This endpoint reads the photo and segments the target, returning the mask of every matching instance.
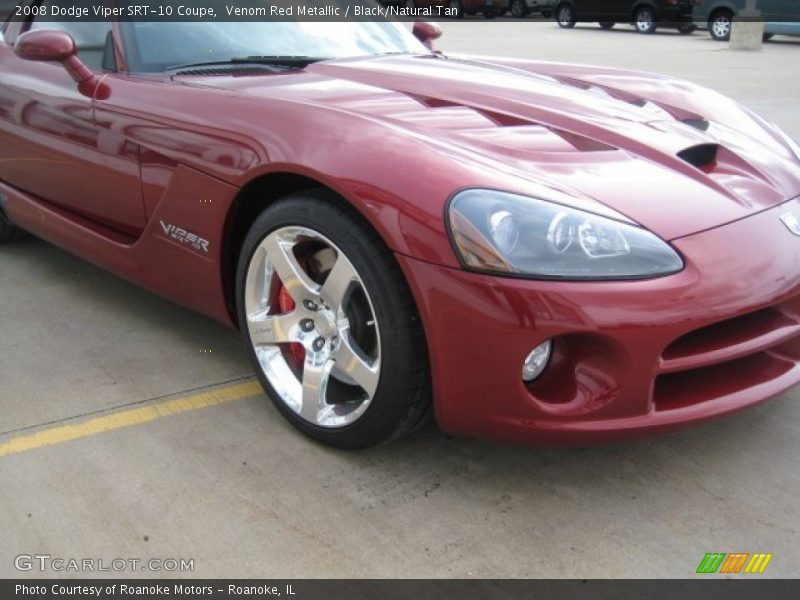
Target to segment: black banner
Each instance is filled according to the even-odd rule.
[[[784,599],[800,597],[800,584],[797,580],[721,579],[672,580],[308,580],[58,580],[20,581],[8,580],[0,582],[0,597],[6,600],[73,600],[91,598],[102,600],[181,598],[220,600],[282,598],[286,600],[389,600],[457,598],[461,600],[514,600],[518,599],[577,600],[588,598],[603,600],[737,600]]]
[[[282,0],[119,0],[111,4],[105,0],[46,0],[40,3],[18,3],[9,8],[12,20],[26,20],[34,18],[40,21],[63,22],[88,22],[110,20],[126,22],[207,22],[294,21],[327,22],[396,20],[442,19],[455,17],[454,9],[447,6],[446,2],[429,1],[421,2],[394,0]],[[504,12],[508,7],[508,0],[497,0],[498,5],[502,2]],[[483,0],[491,3],[495,0]]]
[[[0,0],[0,20],[29,20],[33,18],[41,21],[60,22],[91,22],[108,20],[150,22],[214,22],[285,21],[289,20],[329,22],[394,20],[398,21],[435,20],[464,17],[459,12],[489,14],[500,17],[509,10],[510,0],[471,0],[462,2],[457,10],[446,0],[172,0],[118,0],[111,2],[104,0],[39,0],[27,2],[12,2]],[[784,22],[800,19],[795,8],[762,16],[737,15],[737,20],[765,20]],[[526,21],[551,21],[554,4],[527,14]],[[578,10],[574,20],[581,23],[585,21]],[[477,23],[486,21],[482,18],[470,21]]]

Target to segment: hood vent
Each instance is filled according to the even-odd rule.
[[[460,105],[440,98],[417,95],[410,93],[405,94],[424,106],[430,108],[443,108],[459,106]]]
[[[701,131],[707,131],[710,125],[709,121],[702,118],[698,119],[688,118],[687,119],[683,119],[683,123]]]
[[[530,120],[520,118],[510,115],[482,109],[476,109],[488,118],[496,123],[501,127],[515,127],[533,125],[538,125]]]
[[[288,70],[286,67],[276,67],[265,65],[260,65],[236,66],[232,65],[230,66],[221,66],[205,67],[189,68],[178,71],[173,74],[175,76],[247,76],[276,73]]]
[[[690,147],[678,153],[678,157],[695,167],[706,172],[712,171],[716,165],[718,151],[720,146],[716,144],[702,144]]]

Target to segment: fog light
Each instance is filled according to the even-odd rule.
[[[547,366],[552,352],[552,340],[548,340],[533,349],[526,358],[523,364],[522,375],[523,380],[527,382],[531,382],[541,375],[541,374]]]

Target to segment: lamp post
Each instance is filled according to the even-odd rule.
[[[757,6],[757,0],[746,0],[745,8],[733,20],[730,38],[729,47],[732,50],[761,50],[763,42],[764,28],[764,22],[760,11]]]

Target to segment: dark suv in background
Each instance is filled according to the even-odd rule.
[[[692,19],[693,6],[700,0],[557,0],[555,18],[561,28],[571,28],[578,22],[597,22],[605,29],[610,29],[617,23],[631,23],[639,33],[654,33],[658,26],[676,28],[682,33],[690,33],[696,29]]]

